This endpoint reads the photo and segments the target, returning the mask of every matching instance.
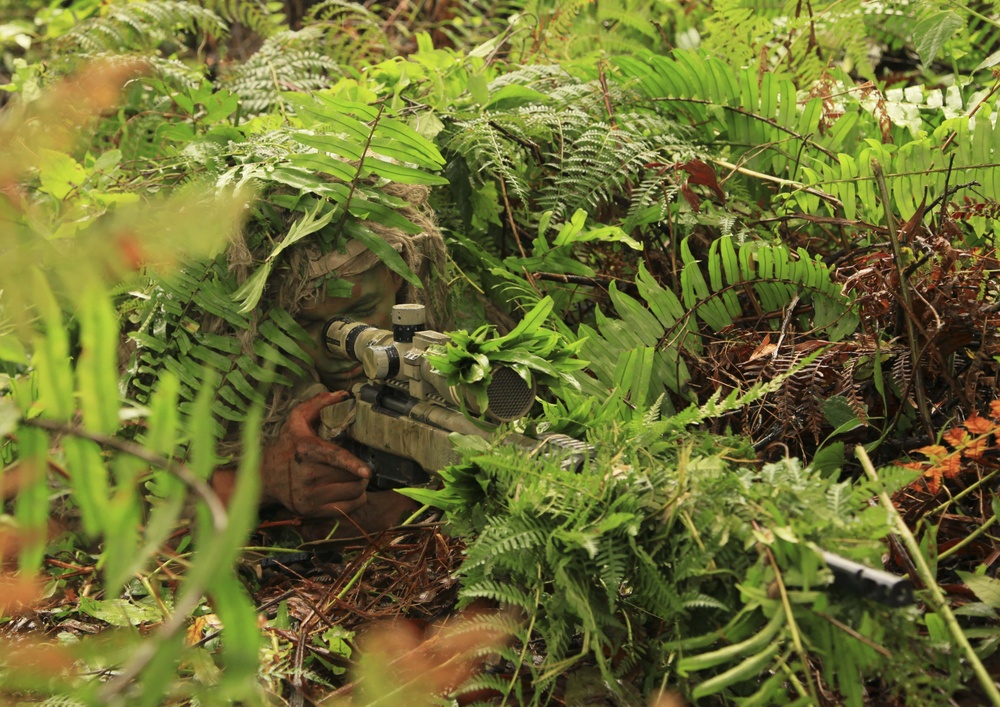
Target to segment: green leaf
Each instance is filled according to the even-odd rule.
[[[16,337],[12,335],[0,335],[0,360],[23,364],[28,364],[27,354],[23,343]]]
[[[362,149],[363,142],[359,144],[334,135],[318,134],[313,134],[299,131],[291,134],[292,138],[298,142],[321,152],[328,152],[345,158],[349,160],[359,160],[363,154]],[[345,166],[350,167],[347,163],[340,162]],[[355,168],[351,167],[352,175]],[[347,177],[348,182],[352,177]]]
[[[344,223],[344,231],[351,237],[361,242],[378,257],[389,269],[398,274],[407,282],[419,288],[423,286],[416,274],[411,270],[398,252],[383,239],[361,223],[349,220]]]
[[[861,420],[845,397],[837,395],[829,398],[824,401],[822,406],[824,417],[829,424],[834,428],[834,435],[845,433],[867,424]]]
[[[17,427],[17,425],[21,418],[20,411],[17,405],[9,397],[0,397],[0,439],[12,433]]]
[[[112,434],[118,425],[118,331],[114,311],[108,298],[102,293],[89,289],[82,298],[82,305],[79,310],[82,350],[78,360],[76,373],[83,418],[89,430],[105,434]]]
[[[929,16],[917,24],[913,30],[913,43],[922,63],[925,67],[930,65],[947,41],[966,26],[966,21],[959,15],[952,11],[946,11]]]
[[[507,343],[513,342],[522,337],[526,337],[534,333],[544,324],[552,310],[554,305],[552,297],[546,296],[539,301],[522,319],[514,329],[505,336],[497,340],[498,345],[500,342]]]
[[[144,623],[160,623],[164,618],[162,613],[152,597],[145,597],[132,601],[120,598],[100,600],[89,597],[81,597],[79,605],[79,610],[88,615],[117,627],[137,626]]]
[[[297,154],[290,157],[291,164],[313,172],[319,172],[333,176],[345,182],[349,182],[355,178],[356,168],[338,158],[323,154],[315,153],[308,154]]]
[[[368,156],[365,161],[364,166],[368,170],[394,182],[408,184],[446,185],[450,182],[443,176],[432,174],[413,168]]]
[[[974,73],[986,68],[990,68],[1000,63],[1000,49],[989,56],[973,69],[973,73]]]
[[[976,596],[979,600],[995,609],[1000,609],[1000,580],[992,577],[979,575],[959,570],[957,573],[966,585]]]
[[[77,161],[67,154],[43,148],[40,152],[39,170],[40,189],[60,200],[64,199],[76,188],[87,181],[87,172]]]

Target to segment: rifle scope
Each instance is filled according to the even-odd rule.
[[[482,413],[471,392],[460,386],[449,386],[444,375],[435,370],[425,356],[428,347],[445,345],[451,341],[447,334],[426,329],[425,306],[417,304],[399,304],[392,308],[392,331],[382,329],[344,317],[333,318],[324,326],[324,338],[327,349],[336,356],[361,363],[366,377],[371,380],[384,381],[405,389],[412,397],[422,400],[437,401],[456,406],[464,405],[475,414]],[[512,368],[497,365],[493,368],[491,381],[487,388],[487,417],[498,422],[508,422],[524,416],[532,406],[536,392],[534,384],[529,385]]]

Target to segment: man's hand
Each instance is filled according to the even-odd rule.
[[[316,431],[322,408],[345,400],[349,394],[343,390],[320,394],[293,408],[277,438],[264,449],[261,470],[263,485],[262,503],[278,503],[298,514],[310,517],[334,517],[352,513],[367,502],[366,487],[372,471],[360,459],[341,447],[318,436]]]

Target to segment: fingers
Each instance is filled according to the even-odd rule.
[[[307,465],[301,467],[288,492],[291,509],[305,516],[327,516],[341,512],[350,513],[365,505],[367,498],[367,480],[356,478],[346,473],[329,473],[332,471],[341,472],[325,467]]]
[[[338,445],[317,438],[315,441],[305,441],[298,444],[295,451],[295,461],[300,464],[313,464],[337,468],[348,472],[356,477],[366,480],[370,478],[371,472],[368,466],[357,457]]]
[[[324,485],[313,485],[308,488],[298,490],[295,494],[295,510],[302,515],[309,517],[326,517],[353,513],[366,504],[368,499],[365,482],[359,481],[351,483],[336,483]]]

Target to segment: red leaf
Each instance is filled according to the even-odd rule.
[[[705,186],[713,191],[724,205],[726,201],[726,197],[718,182],[717,176],[713,168],[704,162],[696,159],[688,161],[679,167],[690,175],[687,183]]]
[[[899,236],[901,241],[906,240],[913,237],[920,227],[921,222],[924,216],[926,207],[926,194],[912,217],[899,229]]]
[[[700,210],[700,197],[691,190],[687,183],[686,183],[681,186],[681,194],[696,213]]]
[[[942,436],[942,439],[954,448],[959,447],[969,434],[965,430],[960,428],[954,428]]]
[[[949,454],[949,452],[945,447],[938,445],[930,445],[914,450],[915,452],[923,454],[931,459],[935,463]]]

